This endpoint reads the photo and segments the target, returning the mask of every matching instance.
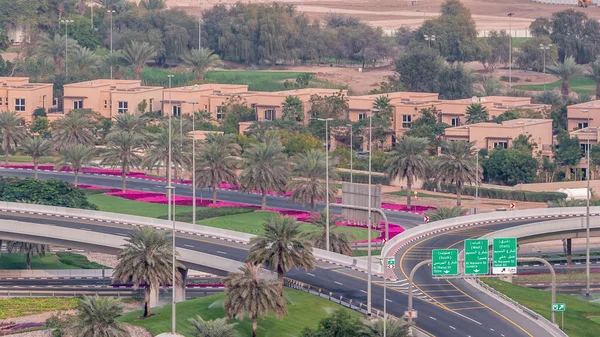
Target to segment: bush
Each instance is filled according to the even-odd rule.
[[[97,207],[89,202],[85,193],[65,182],[57,179],[42,181],[30,178],[23,179],[17,178],[4,178],[0,177],[0,201],[16,202],[36,204],[74,208],[97,210]]]
[[[390,180],[385,176],[376,175],[372,175],[372,184],[390,185]],[[353,173],[353,182],[357,183],[361,183],[365,184],[368,183],[368,174],[358,173]],[[344,172],[338,171],[338,175],[341,181],[350,182],[350,172]]]
[[[500,81],[505,82],[509,82],[511,79],[507,76],[500,76]],[[512,82],[515,83],[520,81],[520,78],[518,77],[514,77],[513,75],[512,80]]]
[[[557,192],[543,192],[521,191],[514,191],[497,189],[483,188],[479,188],[479,196],[484,198],[500,199],[518,201],[541,202],[557,201],[558,200],[566,199],[567,195],[565,193]],[[456,194],[456,186],[452,184],[442,184],[441,188],[438,192],[449,193]],[[471,186],[465,186],[463,189],[463,195],[475,196],[475,188]],[[426,181],[423,185],[423,189],[431,191],[437,187],[434,181]]]
[[[78,254],[67,252],[57,252],[56,255],[59,259],[61,263],[77,267],[81,269],[100,269],[107,268],[97,263],[89,261],[85,256]]]
[[[197,211],[196,218],[197,221],[212,218],[225,216],[232,215],[249,213],[254,212],[254,209],[239,208],[233,207],[212,208],[204,207],[199,207],[195,210]],[[176,217],[176,221],[188,222],[192,222],[193,212],[186,212],[184,213],[178,213]],[[160,219],[167,219],[167,215],[158,217]]]

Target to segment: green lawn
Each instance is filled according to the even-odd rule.
[[[0,298],[0,319],[14,318],[32,315],[59,310],[68,310],[73,309],[77,306],[79,299],[72,297],[26,297],[24,298],[14,297],[12,298]]]
[[[66,252],[60,252],[55,254],[48,254],[43,257],[33,256],[31,266],[33,270],[55,269],[100,269],[104,266],[90,261],[84,256],[77,254]],[[24,254],[14,254],[4,253],[0,255],[0,269],[7,270],[19,270],[26,269],[26,258]]]
[[[298,336],[305,327],[314,328],[323,317],[342,307],[325,299],[299,291],[285,288],[285,296],[288,303],[287,310],[289,314],[280,320],[270,315],[264,320],[260,320],[258,324],[258,337],[287,337]],[[188,318],[194,318],[199,315],[206,320],[224,317],[225,313],[223,308],[224,294],[218,294],[187,301],[177,304],[177,320],[178,332],[191,337],[193,333],[191,326],[188,322]],[[141,315],[141,311],[132,312],[124,315],[120,321],[144,327],[155,335],[164,332],[170,331],[171,323],[171,305],[167,305],[153,310],[156,315],[144,320],[137,318]],[[251,323],[248,319],[243,321],[231,320],[238,323],[236,327],[239,336],[251,336]],[[359,313],[344,308],[353,316],[360,317]]]
[[[450,199],[454,200],[457,198],[454,196],[434,195],[421,192],[419,192],[418,195],[420,197],[434,198],[443,199]],[[391,194],[396,196],[405,197],[407,196],[407,191],[405,190],[401,190],[403,191],[393,192]],[[467,198],[463,197],[462,199],[469,199],[471,198]],[[414,198],[414,191],[413,193],[413,200]]]
[[[133,215],[157,218],[157,217],[167,215],[167,211],[168,205],[164,204],[156,204],[140,202],[112,196],[105,195],[100,193],[101,194],[94,194],[88,195],[88,200],[99,208],[100,211],[119,213]],[[175,208],[176,214],[180,213],[191,212],[193,207],[187,206],[176,206]]]
[[[17,155],[19,156],[9,156],[9,162],[26,163],[33,163],[32,157],[28,156],[23,156]],[[54,163],[54,158],[50,157],[42,157],[39,159],[39,163],[42,164]]]
[[[557,303],[566,303],[566,310],[564,314],[565,328],[565,332],[571,337],[595,337],[600,336],[600,321],[597,317],[594,322],[587,317],[592,316],[600,316],[600,304],[579,300],[576,296],[563,295],[557,294]],[[551,317],[551,294],[547,291],[532,289],[516,285],[491,278],[481,278],[485,283],[523,305],[542,315],[548,319]],[[560,314],[557,314],[557,322],[560,322]]]
[[[522,44],[530,38],[526,37],[514,37],[512,40],[512,46],[515,48],[520,48]]]
[[[586,76],[577,76],[569,80],[569,84],[571,89],[579,94],[591,95],[595,94],[596,85],[594,81],[590,78]],[[539,91],[544,91],[544,84],[531,84],[529,85],[519,85],[513,86],[513,88],[522,90]],[[546,90],[551,90],[560,87],[563,81],[558,81],[546,84]]]
[[[366,250],[353,250],[353,256],[359,257],[366,256],[368,255],[368,251]],[[372,256],[376,256],[381,254],[381,250],[376,249],[372,249]]]
[[[286,80],[294,82],[298,76],[304,74],[304,72],[283,72],[261,71],[210,71],[205,73],[204,77],[207,82],[221,83],[226,84],[245,84],[249,85],[249,90],[254,91],[280,91],[289,89],[283,85]],[[341,86],[336,86],[330,83],[314,79],[310,83],[309,87],[330,88],[345,88]]]
[[[557,282],[585,282],[586,278],[586,273],[583,271],[578,271],[574,270],[569,273],[557,273],[556,278]],[[515,278],[516,281],[523,282],[551,282],[551,275],[544,273],[545,274],[522,275]],[[590,275],[590,280],[594,282],[600,282],[600,273],[596,273],[592,272]]]

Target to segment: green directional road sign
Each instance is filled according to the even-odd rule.
[[[517,271],[517,242],[516,238],[494,238],[493,243],[493,268],[492,270],[493,274],[515,274]]]
[[[387,263],[387,268],[390,269],[394,269],[395,265],[395,258],[388,258]]]
[[[552,304],[552,311],[555,312],[562,312],[566,311],[566,304],[562,303],[554,303],[556,304]]]
[[[458,275],[458,250],[454,249],[442,249],[438,250],[432,250],[432,276],[449,276]]]
[[[489,256],[488,239],[482,239],[480,240],[465,240],[464,247],[464,275],[484,275],[489,274]]]

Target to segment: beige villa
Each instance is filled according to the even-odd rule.
[[[31,122],[34,110],[38,108],[44,108],[51,113],[55,104],[53,97],[53,84],[47,83],[29,83],[29,77],[0,77],[0,111],[14,111],[24,118],[26,122]]]

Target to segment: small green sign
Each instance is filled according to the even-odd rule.
[[[440,249],[438,250],[432,250],[432,276],[451,276],[458,275],[458,249]]]
[[[517,238],[494,238],[493,243],[493,268],[492,270],[493,274],[516,274],[517,270]]]
[[[562,312],[566,311],[566,304],[562,303],[554,303],[556,304],[552,304],[552,311],[555,312]]]
[[[395,258],[389,258],[387,261],[387,268],[390,269],[394,269],[395,265]]]
[[[464,249],[465,247],[464,264],[464,275],[484,275],[489,274],[489,254],[488,239],[481,239],[479,240],[465,240]]]

